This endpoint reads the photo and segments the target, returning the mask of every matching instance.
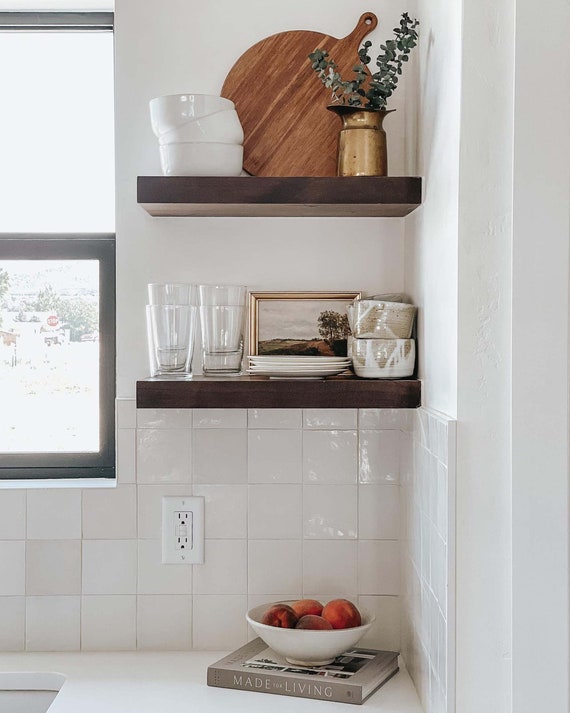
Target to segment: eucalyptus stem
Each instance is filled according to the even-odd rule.
[[[409,18],[408,12],[401,15],[399,27],[393,29],[395,39],[390,39],[380,46],[381,51],[376,58],[377,71],[369,76],[366,69],[372,60],[369,51],[372,45],[370,41],[364,42],[358,53],[360,62],[353,67],[354,79],[344,81],[338,70],[337,64],[329,56],[327,50],[317,49],[309,55],[312,68],[326,88],[331,90],[333,103],[376,110],[385,110],[387,101],[397,87],[404,63],[409,61],[409,54],[417,45],[419,20]]]

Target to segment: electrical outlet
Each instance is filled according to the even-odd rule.
[[[172,564],[200,564],[204,562],[204,497],[162,497],[162,562]]]
[[[186,511],[178,511],[174,513],[174,522],[176,541],[175,546],[177,550],[189,550],[192,548],[193,534],[193,514],[191,510]]]

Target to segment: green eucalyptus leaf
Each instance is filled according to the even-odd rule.
[[[363,99],[368,101],[367,107],[378,110],[386,107],[386,98],[390,96],[397,86],[399,76],[401,76],[403,63],[408,61],[411,50],[417,46],[418,34],[415,29],[419,26],[419,21],[410,19],[408,13],[402,13],[399,26],[393,29],[394,36],[380,45],[380,50],[376,58],[377,71],[369,78],[366,67],[372,60],[368,50],[372,45],[371,40],[366,40],[357,52],[360,63],[352,66],[353,80],[344,81],[338,71],[338,67],[325,50],[318,48],[307,56],[311,61],[311,67],[326,88],[332,92],[332,102],[354,106],[361,106]],[[366,82],[366,92],[361,86]]]

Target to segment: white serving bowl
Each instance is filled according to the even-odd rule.
[[[350,348],[350,354],[352,358],[354,370],[357,376],[368,378],[403,378],[413,375],[415,363],[415,340],[411,339],[353,339]]]
[[[329,664],[339,655],[353,647],[369,629],[375,620],[375,616],[359,608],[363,622],[361,626],[347,629],[319,630],[279,628],[267,625],[261,623],[263,615],[274,602],[255,607],[249,610],[246,615],[246,619],[255,632],[269,647],[295,665],[315,666]],[[281,602],[289,605],[293,602]]]
[[[243,158],[243,146],[236,144],[206,142],[202,143],[194,142],[178,143],[159,146],[161,164],[163,175],[212,176],[239,176],[242,170]]]
[[[159,144],[164,145],[174,143],[197,142],[209,142],[242,144],[244,140],[244,132],[235,109],[227,109],[189,121],[177,128],[163,134],[159,138]]]
[[[219,96],[199,94],[176,94],[153,98],[149,103],[152,129],[157,137],[195,119],[200,118],[224,110],[235,109],[234,103],[230,100]]]
[[[410,339],[417,307],[411,304],[370,299],[355,300],[352,304],[347,306],[348,318],[353,336],[357,338],[390,339]]]

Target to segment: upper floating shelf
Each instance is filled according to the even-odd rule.
[[[238,217],[289,217],[297,216],[330,217],[404,217],[421,204],[422,182],[421,177],[252,177],[138,176],[137,200],[150,215],[160,217],[207,216]]]

